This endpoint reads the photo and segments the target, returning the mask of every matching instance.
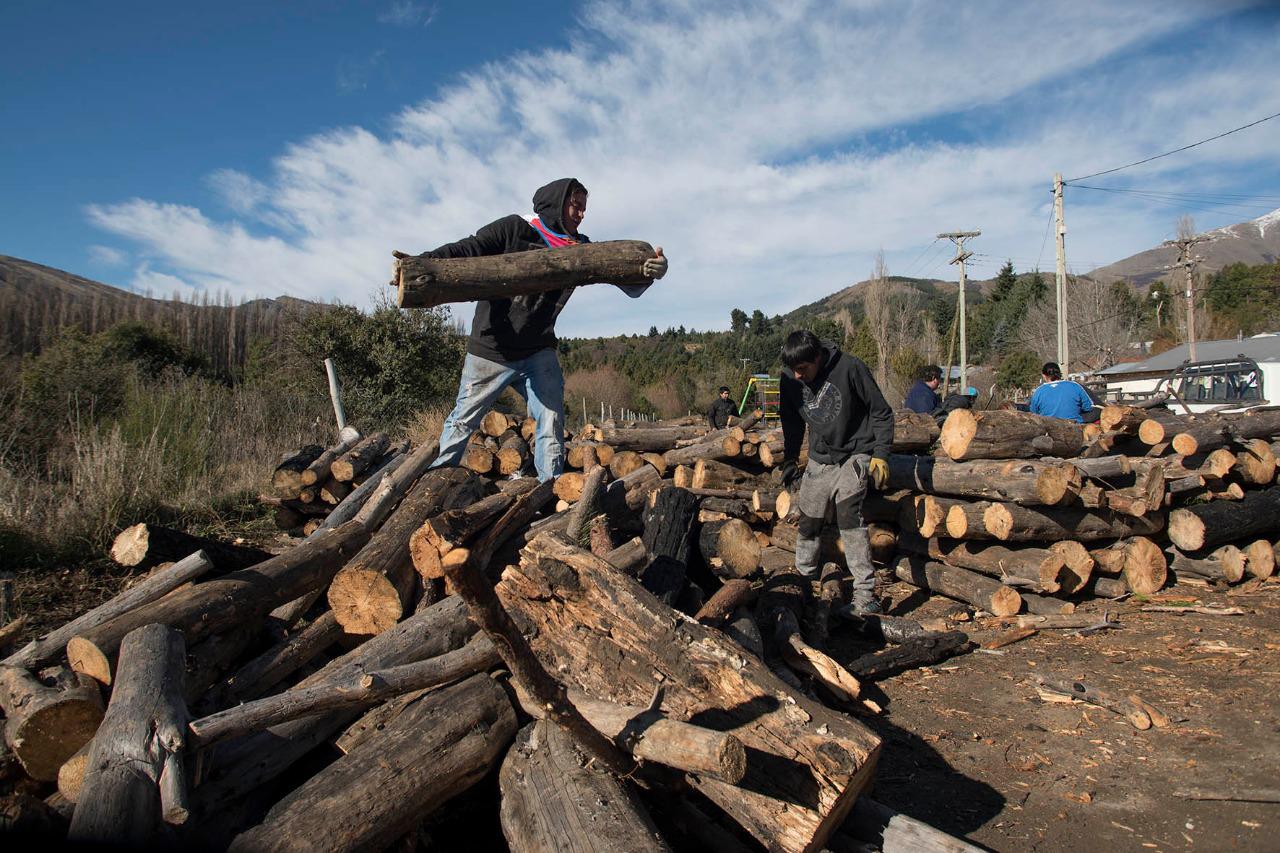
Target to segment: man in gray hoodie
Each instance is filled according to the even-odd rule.
[[[815,576],[818,572],[819,534],[832,503],[842,540],[845,558],[853,580],[853,607],[871,613],[879,611],[867,531],[860,510],[870,481],[882,489],[888,478],[887,458],[893,443],[894,415],[863,361],[840,351],[833,343],[820,341],[812,332],[803,329],[788,336],[781,352],[785,369],[780,380],[780,410],[784,439],[784,461],[781,468],[784,484],[789,485],[797,479],[799,457],[806,427],[809,433],[808,459],[795,503],[800,515],[796,548],[796,568],[802,573]]]

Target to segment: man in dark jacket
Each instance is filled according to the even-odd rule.
[[[936,365],[928,365],[921,370],[918,380],[909,390],[904,402],[904,407],[911,411],[924,414],[929,414],[935,411],[940,405],[941,401],[936,391],[941,382],[942,374],[941,368]]]
[[[573,292],[573,287],[554,291],[477,302],[455,407],[444,423],[436,466],[460,464],[468,439],[492,405],[508,386],[514,386],[527,401],[529,413],[538,423],[534,459],[540,480],[550,480],[563,471],[563,376],[556,352],[555,322]],[[586,212],[588,190],[575,178],[561,178],[538,189],[533,196],[533,216],[510,215],[485,225],[473,235],[424,253],[423,257],[442,258],[476,257],[564,247],[591,241],[577,230]],[[659,246],[654,257],[645,261],[643,273],[654,280],[665,276],[668,264]],[[647,285],[620,286],[632,299],[641,295]]]
[[[707,416],[710,427],[714,430],[722,429],[728,426],[729,417],[737,414],[737,409],[730,399],[730,390],[726,385],[719,388],[718,396],[708,411]]]
[[[806,426],[809,434],[808,460],[795,502],[799,515],[795,565],[802,574],[816,576],[819,568],[819,537],[829,506],[834,503],[836,520],[844,547],[844,555],[853,580],[853,607],[864,612],[878,612],[868,535],[860,510],[870,480],[880,489],[888,482],[888,455],[893,445],[894,415],[864,363],[828,342],[822,342],[811,332],[804,330],[790,334],[783,345],[782,359],[787,368],[780,379],[780,411],[784,441],[783,483],[789,486],[795,479]]]

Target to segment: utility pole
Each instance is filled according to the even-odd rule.
[[[961,394],[967,387],[967,342],[966,319],[966,284],[965,261],[974,254],[964,250],[964,240],[981,235],[979,230],[969,232],[950,232],[937,234],[938,239],[950,239],[956,246],[956,255],[949,263],[959,265],[959,310],[960,382]]]
[[[1187,317],[1187,335],[1189,347],[1188,357],[1191,362],[1196,361],[1196,348],[1194,268],[1202,258],[1191,254],[1191,247],[1198,243],[1208,241],[1208,237],[1203,235],[1182,238],[1175,240],[1166,241],[1161,245],[1176,247],[1179,253],[1178,262],[1165,268],[1181,267],[1184,272],[1184,280]]]
[[[1055,173],[1053,190],[1056,239],[1056,294],[1057,316],[1057,360],[1064,373],[1069,374],[1069,328],[1067,307],[1065,245],[1066,228],[1063,211],[1063,183],[1061,173]]]

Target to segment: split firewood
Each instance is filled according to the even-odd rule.
[[[20,763],[28,775],[39,781],[55,781],[60,767],[93,737],[103,718],[103,706],[97,685],[90,679],[61,668],[43,681],[22,667],[2,666],[0,670],[0,707],[5,711],[4,740],[9,751]]]
[[[67,837],[72,843],[140,848],[153,844],[161,822],[184,823],[189,811],[184,755],[186,708],[182,695],[184,644],[180,632],[161,624],[147,624],[131,632],[122,642],[118,678],[102,724],[93,741],[86,770]]]
[[[71,639],[128,612],[159,599],[209,572],[214,566],[207,554],[199,550],[168,567],[160,569],[101,605],[87,612],[52,632],[30,643],[0,663],[0,665],[35,669],[59,657]]]
[[[191,535],[179,530],[142,523],[127,528],[116,537],[110,550],[111,559],[121,566],[149,568],[165,562],[174,562],[200,551],[204,552],[219,572],[227,572],[245,568],[268,559],[273,555],[260,549],[226,543],[205,537]]]
[[[1014,628],[1006,631],[981,644],[983,649],[992,650],[1004,647],[1036,635],[1039,629],[1027,626]]]
[[[229,849],[235,852],[303,848],[343,851],[384,849],[439,806],[486,776],[516,733],[516,717],[506,693],[486,674],[478,674],[458,684],[422,695],[384,729],[372,735],[289,793],[271,808],[261,823],[236,836]]]
[[[847,850],[868,848],[886,853],[980,853],[981,849],[921,821],[899,813],[865,796],[858,798],[841,831],[851,834],[860,847]],[[833,849],[845,849],[832,844]]]

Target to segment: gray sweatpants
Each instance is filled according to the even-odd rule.
[[[870,455],[860,454],[852,456],[840,465],[809,461],[802,479],[796,503],[800,517],[796,545],[796,569],[806,575],[816,575],[819,570],[819,537],[830,506],[834,502],[835,516],[844,549],[844,554],[852,579],[854,601],[867,600],[874,596],[874,570],[871,563],[868,533],[860,511],[867,489]]]

